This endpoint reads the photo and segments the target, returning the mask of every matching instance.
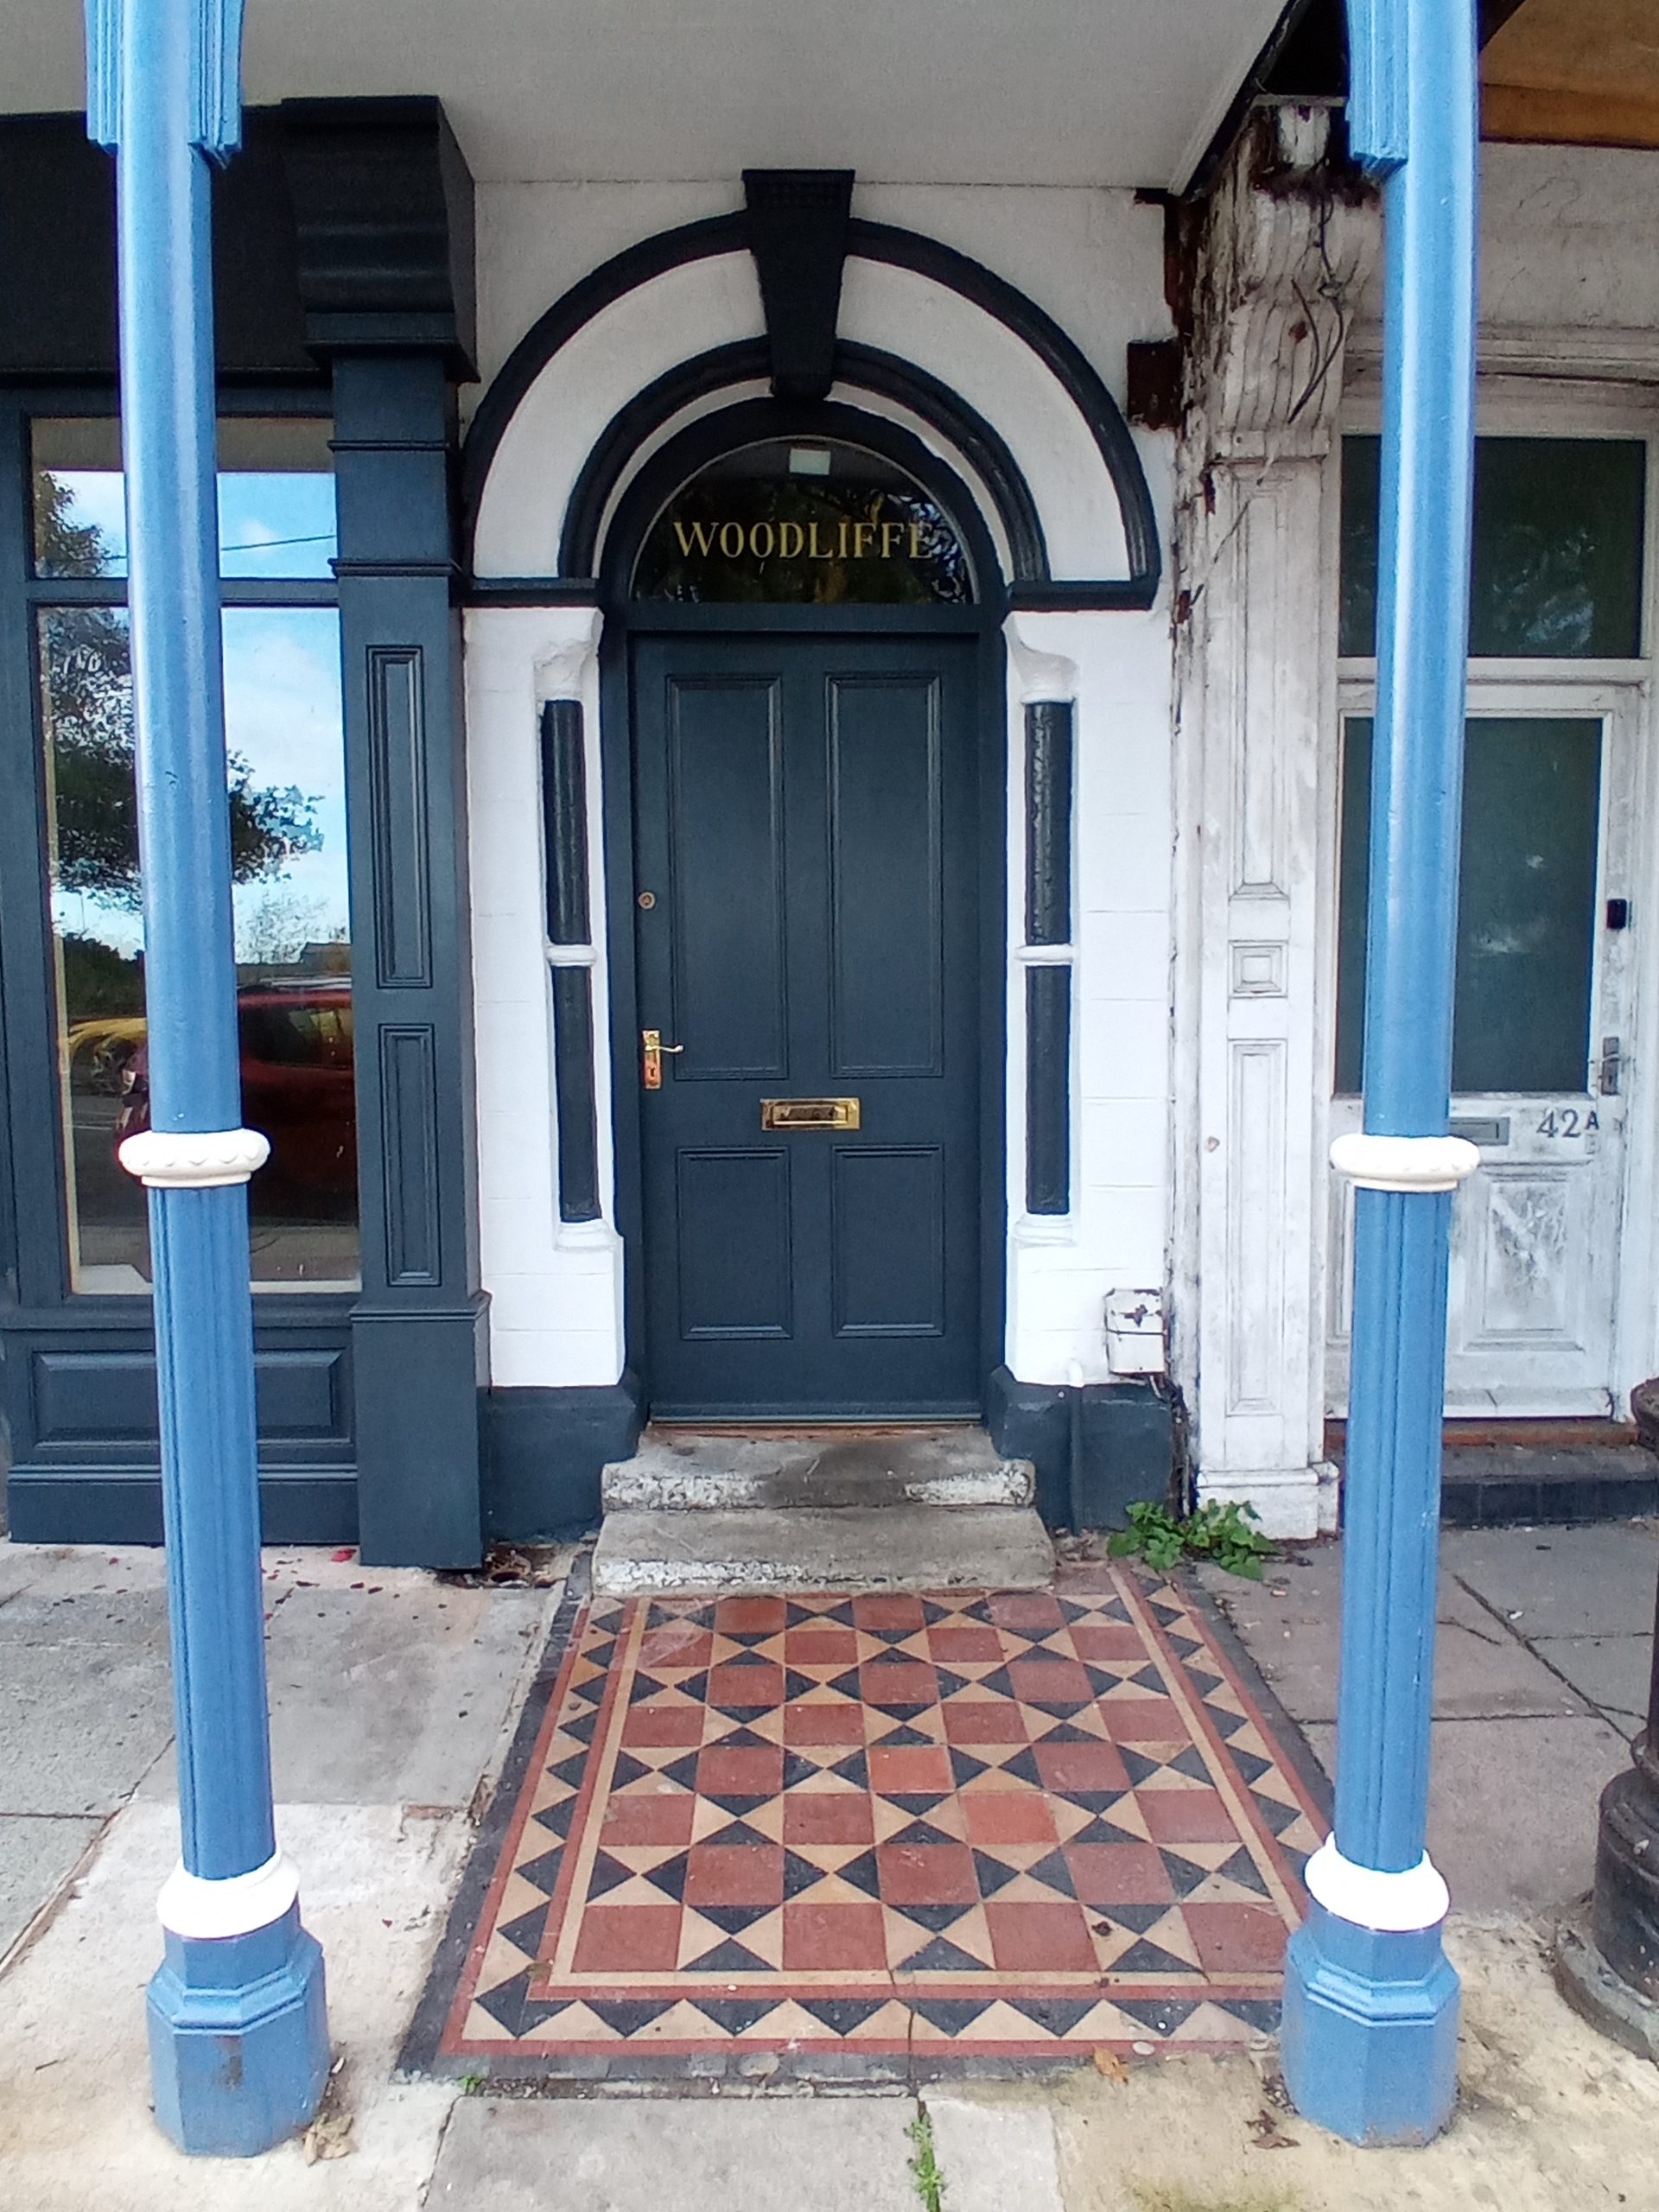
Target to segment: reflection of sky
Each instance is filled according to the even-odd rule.
[[[227,739],[230,750],[249,761],[255,787],[296,788],[314,804],[311,821],[321,841],[318,850],[293,856],[278,877],[259,879],[233,888],[239,957],[256,957],[249,936],[289,922],[298,940],[327,941],[346,933],[348,924],[345,795],[338,614],[326,608],[230,608],[223,617]],[[53,903],[58,929],[93,937],[128,957],[143,944],[140,917],[85,894],[58,893]]]
[[[220,473],[217,480],[222,574],[229,579],[327,578],[336,547],[333,477],[298,473]],[[51,473],[68,493],[66,518],[73,526],[93,526],[101,533],[106,554],[104,573],[117,577],[127,571],[127,542],[122,476],[117,472],[57,469]]]

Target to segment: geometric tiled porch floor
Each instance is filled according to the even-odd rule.
[[[412,2068],[578,2082],[776,2077],[856,2082],[1067,2063],[1105,2047],[1224,2048],[1276,2023],[1283,1942],[1303,1910],[1300,1871],[1324,1830],[1314,1802],[1265,1720],[1259,1699],[1185,1586],[1107,1563],[1065,1567],[1052,1592],[569,1601],[404,2057]]]

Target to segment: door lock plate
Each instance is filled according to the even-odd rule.
[[[815,1129],[858,1129],[861,1125],[861,1101],[856,1096],[761,1100],[760,1119],[762,1130]]]

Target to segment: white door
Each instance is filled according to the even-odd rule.
[[[1527,685],[1471,684],[1466,758],[1452,1129],[1480,1147],[1481,1166],[1454,1201],[1445,1404],[1449,1416],[1604,1415],[1618,1409],[1616,1332],[1634,1013],[1633,922],[1644,916],[1637,873],[1638,698],[1618,690]],[[1368,815],[1354,779],[1370,767],[1368,715],[1351,714],[1345,721],[1344,969],[1334,1135],[1360,1126],[1354,931],[1363,906],[1352,889]],[[1332,1412],[1345,1411],[1351,1299],[1351,1187],[1332,1176],[1328,1388]]]

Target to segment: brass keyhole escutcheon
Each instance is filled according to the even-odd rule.
[[[664,1054],[679,1054],[685,1048],[680,1045],[666,1045],[662,1042],[659,1030],[647,1027],[641,1031],[642,1065],[642,1087],[647,1090],[658,1090],[662,1085],[662,1058]]]

